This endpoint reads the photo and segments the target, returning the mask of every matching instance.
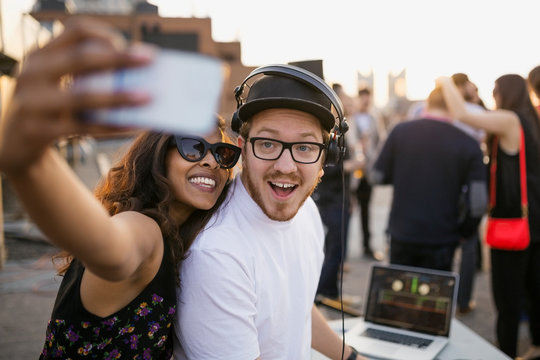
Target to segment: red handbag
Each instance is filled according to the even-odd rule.
[[[528,217],[528,210],[527,191],[525,163],[525,147],[523,130],[521,130],[521,134],[519,158],[520,176],[521,200],[522,216],[519,218],[497,218],[491,217],[491,210],[495,207],[496,171],[497,163],[496,159],[497,151],[497,137],[493,142],[492,161],[490,169],[490,194],[489,213],[487,221],[486,242],[491,248],[506,250],[522,250],[527,248],[530,242],[530,235]]]

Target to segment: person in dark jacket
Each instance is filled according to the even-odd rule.
[[[435,88],[430,94],[427,100],[427,108],[423,118],[396,125],[389,135],[373,167],[369,180],[375,184],[392,184],[394,189],[388,228],[390,239],[390,263],[451,271],[455,248],[459,242],[467,238],[475,231],[486,209],[487,203],[486,170],[482,160],[482,153],[477,142],[461,130],[453,126],[440,88]]]

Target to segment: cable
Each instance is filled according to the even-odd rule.
[[[345,348],[345,327],[344,323],[345,319],[343,299],[343,279],[344,271],[343,271],[345,259],[345,201],[346,199],[344,166],[343,165],[343,159],[339,163],[341,175],[341,185],[342,190],[341,192],[342,196],[341,207],[341,229],[340,234],[341,250],[340,273],[339,296],[341,315],[342,346],[341,360],[344,360]]]

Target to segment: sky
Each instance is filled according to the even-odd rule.
[[[212,21],[212,36],[215,41],[241,41],[243,65],[254,66],[305,60],[323,59],[325,80],[329,83],[340,82],[349,95],[355,95],[357,88],[357,71],[366,75],[373,71],[375,79],[375,104],[383,107],[387,99],[387,79],[389,72],[395,75],[406,69],[407,75],[407,95],[411,100],[426,99],[438,76],[464,72],[478,86],[480,95],[488,107],[493,107],[492,90],[494,81],[503,74],[516,73],[525,77],[532,68],[540,64],[540,53],[538,25],[540,21],[540,0],[289,0],[147,0],[159,7],[160,15],[166,17],[210,17]],[[3,22],[22,21],[14,13],[29,9],[36,0],[1,0],[3,4]],[[19,34],[5,34],[4,41],[20,42]]]
[[[188,0],[148,0],[159,7],[160,15],[170,17],[210,17],[212,21],[212,35],[215,41],[241,41],[242,61],[245,65],[254,66],[304,60],[322,59],[326,82],[341,82],[350,95],[356,94],[356,72],[367,74],[373,71],[375,79],[375,103],[382,106],[386,101],[388,73],[397,74],[406,68],[407,74],[407,96],[413,100],[427,97],[437,77],[464,71],[479,88],[480,95],[489,107],[493,107],[492,90],[494,81],[503,74],[516,73],[525,77],[534,66],[540,65],[540,44],[538,26],[540,19],[540,0],[444,0],[271,0]]]

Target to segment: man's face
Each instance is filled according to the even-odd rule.
[[[367,94],[360,94],[358,97],[358,111],[361,112],[367,112],[369,109],[371,102],[371,95]]]
[[[317,162],[310,164],[297,163],[293,159],[289,150],[285,150],[277,160],[263,160],[254,156],[252,146],[248,139],[240,137],[238,141],[243,150],[242,155],[243,163],[242,180],[249,194],[268,217],[273,220],[280,221],[286,221],[292,219],[306,199],[311,195],[323,174],[322,165],[322,155]],[[322,129],[317,118],[307,113],[290,109],[268,109],[255,114],[251,120],[250,137],[260,137],[269,138],[286,142],[323,142]]]
[[[473,83],[469,81],[464,84],[458,88],[463,97],[465,101],[469,102],[473,102],[474,93],[476,88],[476,87]]]

